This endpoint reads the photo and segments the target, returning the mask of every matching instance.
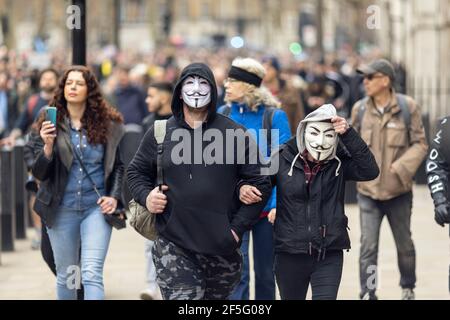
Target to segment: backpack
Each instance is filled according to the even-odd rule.
[[[273,121],[273,117],[276,109],[277,108],[273,107],[266,106],[264,111],[262,123],[262,129],[267,130],[266,132],[267,146],[268,155],[270,156],[272,151],[272,139],[271,132]],[[230,116],[231,112],[231,107],[227,105],[224,109],[222,113],[224,115],[228,117]]]
[[[396,96],[399,106],[401,110],[400,112],[404,122],[407,129],[408,139],[409,142],[410,140],[410,131],[411,119],[411,115],[406,98],[406,96],[402,94],[396,94]],[[365,97],[367,98],[364,98],[360,107],[358,110],[357,117],[357,131],[361,131],[362,122],[370,97]]]
[[[146,207],[139,204],[133,199],[129,202],[130,218],[130,224],[136,231],[149,240],[154,240],[157,238],[158,234],[156,230],[156,215],[149,212]],[[163,144],[166,134],[167,120],[156,120],[154,123],[154,136],[157,142],[157,184],[160,188],[163,183],[162,156],[163,156]]]

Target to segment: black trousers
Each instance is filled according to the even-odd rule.
[[[317,255],[277,253],[275,256],[275,263],[274,265],[276,280],[282,300],[305,300],[310,283],[312,288],[312,300],[336,300],[342,275],[343,261],[343,251],[328,251],[324,260],[317,261]]]
[[[361,242],[359,263],[360,267],[360,274],[361,296],[368,292],[375,292],[377,288],[377,272],[379,240],[381,225],[385,215],[392,230],[397,250],[398,262],[400,273],[400,287],[414,289],[416,282],[416,254],[411,232],[412,198],[413,198],[412,191],[394,198],[384,201],[374,200],[362,194],[357,195],[360,211],[361,233]]]

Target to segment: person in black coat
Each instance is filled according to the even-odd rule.
[[[172,106],[173,117],[167,120],[165,138],[161,146],[156,143],[154,125],[148,130],[134,158],[128,168],[128,182],[133,198],[151,213],[156,215],[156,229],[158,233],[152,251],[157,273],[157,279],[163,298],[172,300],[227,299],[240,279],[242,258],[239,248],[244,232],[248,231],[259,220],[259,216],[271,192],[270,178],[260,174],[262,167],[261,161],[249,162],[254,151],[259,154],[256,142],[251,138],[245,140],[245,129],[227,117],[216,112],[217,98],[216,82],[209,67],[201,63],[193,63],[184,69],[173,93]],[[252,205],[243,205],[239,202],[236,188],[241,179],[258,187],[261,191],[262,202]],[[161,166],[157,166],[157,152],[162,153]],[[163,172],[163,182],[158,178],[157,171],[160,167]],[[213,148],[215,150],[213,159],[208,156]]]
[[[436,223],[442,227],[450,224],[450,191],[448,178],[450,173],[450,143],[449,139],[450,133],[450,117],[447,116],[440,122],[437,128],[437,132],[435,137],[432,141],[430,150],[426,164],[426,169],[428,185],[434,205],[434,219]],[[450,290],[450,274],[449,276],[449,292]],[[450,266],[449,268],[449,275],[450,273]]]
[[[296,136],[279,149],[278,153],[273,156],[270,171],[272,181],[277,187],[277,213],[270,217],[274,224],[275,259],[274,266],[276,278],[282,299],[305,300],[309,284],[312,285],[312,299],[336,299],[341,279],[343,263],[343,250],[350,250],[350,240],[347,232],[348,220],[344,212],[345,184],[347,180],[365,181],[375,179],[380,173],[374,157],[365,143],[353,128],[349,127],[345,119],[337,116],[335,107],[331,105],[324,105],[308,115],[298,126]],[[240,198],[243,203],[249,204],[259,200],[255,188],[241,183]]]

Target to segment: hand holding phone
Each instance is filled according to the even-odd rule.
[[[54,126],[56,126],[57,118],[57,108],[55,107],[48,106],[45,108],[46,116],[46,120],[51,122]]]
[[[45,107],[45,113],[46,121],[43,122],[40,131],[40,135],[44,143],[44,153],[47,158],[50,159],[53,151],[53,147],[56,136],[56,117],[57,111],[56,107]]]

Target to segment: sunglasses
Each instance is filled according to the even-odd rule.
[[[384,75],[379,75],[371,74],[367,74],[369,75],[364,75],[364,79],[366,79],[370,81],[371,81],[375,78],[380,78],[386,76]]]

